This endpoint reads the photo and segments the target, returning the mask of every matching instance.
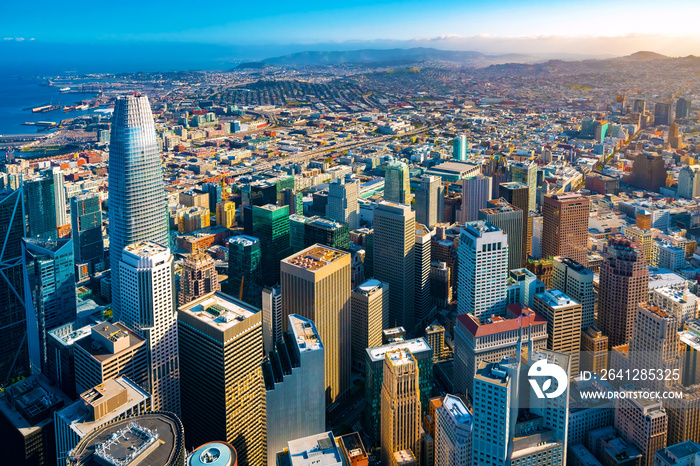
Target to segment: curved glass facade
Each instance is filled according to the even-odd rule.
[[[111,278],[112,300],[115,319],[120,319],[121,301],[118,269],[124,247],[130,244],[142,241],[151,241],[167,247],[169,241],[165,194],[161,163],[153,117],[147,96],[118,96],[114,110],[110,140],[109,181],[109,214]]]

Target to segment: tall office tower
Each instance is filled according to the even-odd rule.
[[[194,206],[186,209],[178,219],[178,232],[181,234],[191,233],[206,227],[210,226],[210,212],[208,208],[200,206]]]
[[[504,316],[506,310],[508,266],[508,237],[503,231],[488,222],[480,221],[467,223],[461,230],[458,253],[459,257],[458,298],[458,314],[469,313],[475,315],[482,323],[492,316]]]
[[[217,182],[207,182],[202,184],[202,191],[208,194],[208,205],[211,213],[215,214],[217,205],[222,201],[222,197],[223,189],[221,183]]]
[[[149,377],[148,390],[152,397],[152,406],[154,411],[165,410],[180,414],[180,374],[178,358],[178,339],[177,314],[174,305],[172,270],[173,259],[169,248],[149,241],[142,241],[125,247],[118,266],[120,279],[124,285],[121,289],[122,297],[122,320],[128,327],[146,340],[148,348]]]
[[[646,111],[646,102],[643,100],[639,100],[639,99],[634,101],[633,108],[634,112],[637,112],[643,115]]]
[[[325,430],[325,407],[324,346],[313,322],[298,315],[289,315],[288,330],[283,342],[278,344],[276,350],[262,363],[262,371],[265,382],[266,400],[267,466],[276,466],[277,462],[276,453],[283,451],[290,439],[317,434]]]
[[[628,390],[622,389],[625,393],[625,397],[616,399],[615,412],[615,427],[623,439],[637,447],[642,453],[641,466],[654,466],[654,452],[667,446],[667,433],[668,421],[666,412],[662,405],[661,400],[656,400],[643,397],[643,390]],[[634,398],[637,393],[640,399]]]
[[[553,258],[553,269],[550,283],[551,287],[564,293],[582,305],[581,328],[584,329],[594,325],[594,313],[596,297],[593,283],[594,273],[582,265],[566,257],[557,256]]]
[[[81,321],[75,321],[48,331],[47,336],[48,362],[48,369],[46,374],[49,379],[55,385],[72,400],[79,394],[76,390],[75,361],[75,344],[78,340],[89,337],[92,325],[80,325]]]
[[[457,136],[453,140],[453,145],[452,158],[461,161],[467,161],[467,151],[468,147],[466,135],[462,134]]]
[[[457,216],[457,223],[461,224],[478,220],[480,210],[487,207],[488,201],[492,199],[492,178],[487,176],[477,175],[478,176],[463,179],[461,180],[462,192],[462,204]]]
[[[263,329],[264,349],[266,354],[274,350],[276,343],[283,341],[282,308],[282,298],[280,285],[276,285],[272,287],[264,287],[262,290],[262,313]]]
[[[282,316],[286,320],[290,314],[297,314],[315,322],[325,348],[325,359],[326,401],[329,406],[347,395],[350,385],[352,336],[351,327],[351,280],[350,253],[319,245],[315,245],[281,261],[281,270]]]
[[[124,376],[136,384],[147,390],[149,369],[148,362],[148,348],[145,340],[122,324],[118,322],[113,324],[105,321],[94,325],[87,331],[89,335],[74,342],[75,386],[78,393],[82,393],[110,379]]]
[[[498,362],[504,358],[510,356],[517,348],[519,326],[531,329],[523,335],[524,343],[528,343],[531,337],[534,350],[545,349],[547,344],[547,320],[530,309],[519,304],[508,305],[508,315],[506,319],[497,318],[490,322],[482,324],[473,316],[469,314],[458,315],[454,331],[454,383],[455,393],[462,395],[467,394],[474,398],[473,378],[481,362]]]
[[[649,261],[652,256],[654,241],[652,232],[650,231],[650,227],[646,229],[642,229],[637,226],[624,226],[623,230],[623,234],[629,238],[636,239],[641,245],[644,253],[644,257]]]
[[[444,396],[443,405],[436,409],[435,422],[435,466],[456,466],[471,465],[473,417],[465,404],[460,398],[449,394]]]
[[[509,276],[507,284],[507,303],[508,305],[521,303],[529,308],[533,305],[534,296],[545,291],[546,287],[544,283],[538,279],[536,275],[530,271],[524,268],[514,269],[509,271]]]
[[[387,352],[385,356],[381,404],[381,431],[382,463],[387,466],[395,464],[393,457],[394,453],[405,450],[410,450],[415,457],[419,457],[420,440],[421,410],[418,363],[408,348]]]
[[[687,119],[690,115],[690,110],[692,105],[692,101],[688,99],[683,98],[679,98],[676,103],[675,111],[675,115],[677,119]]]
[[[526,184],[515,182],[503,183],[499,185],[499,198],[505,199],[510,204],[522,210],[523,226],[521,245],[522,258],[520,267],[524,267],[527,262],[529,256],[532,252],[532,239],[533,217],[529,215],[529,188]]]
[[[442,360],[447,352],[445,345],[445,327],[439,324],[437,320],[434,320],[429,326],[425,328],[425,337],[433,351],[433,361],[436,363]]]
[[[661,188],[666,186],[667,172],[663,156],[659,154],[645,152],[637,155],[634,159],[631,172],[629,176],[623,177],[623,181],[635,187],[654,192],[659,192]]]
[[[402,326],[410,331],[414,329],[415,290],[415,241],[416,237],[415,214],[409,206],[387,202],[380,202],[374,213],[374,278],[389,284],[389,326]]]
[[[629,363],[632,370],[652,369],[667,374],[680,374],[681,362],[679,353],[680,339],[678,334],[679,322],[675,316],[657,307],[641,302],[638,307],[634,328],[633,336],[629,344]],[[651,390],[662,391],[673,382],[672,377],[650,378],[634,382],[639,386]]]
[[[433,318],[434,310],[436,313],[436,307],[432,305],[431,301],[430,274],[431,250],[431,231],[424,225],[417,223],[415,225],[415,292],[414,299],[415,305],[414,320],[415,324],[423,327]]]
[[[511,162],[509,165],[509,181],[525,184],[528,188],[528,211],[537,211],[536,195],[537,193],[537,163],[533,161],[527,161],[523,162]]]
[[[365,349],[382,345],[382,329],[388,328],[389,312],[389,285],[376,279],[369,279],[352,291],[351,298],[352,330],[352,369],[363,372],[365,367]]]
[[[441,261],[433,261],[430,265],[430,286],[432,303],[441,308],[447,307],[452,300],[452,287],[450,283],[451,279],[451,270],[448,268],[446,263]]]
[[[598,312],[598,326],[603,333],[609,337],[609,344],[610,348],[628,343],[633,334],[634,323],[639,303],[648,301],[648,289],[649,273],[641,246],[638,242],[620,235],[610,239],[604,250],[605,261],[601,267],[599,283]]]
[[[417,223],[422,224],[432,229],[437,223],[441,223],[443,219],[444,209],[444,189],[441,184],[441,180],[440,176],[423,175],[420,180],[420,184],[415,193],[415,203],[416,219]]]
[[[56,180],[51,171],[47,171],[25,182],[23,186],[24,192],[25,211],[27,218],[27,226],[26,236],[31,237],[56,238],[58,234],[57,226],[57,201],[56,197],[57,191],[55,184]],[[64,200],[63,209],[63,218],[65,221],[65,196],[62,184],[62,177],[59,176],[61,185],[61,192]]]
[[[308,247],[314,244],[320,244],[338,249],[349,250],[350,246],[349,232],[347,224],[327,219],[317,217],[312,219],[304,224],[305,233],[304,240],[304,247]]]
[[[291,214],[289,217],[290,250],[295,253],[304,249],[306,242],[306,224],[319,217],[309,217],[299,214]]]
[[[71,224],[75,264],[87,264],[89,273],[92,274],[104,268],[104,246],[102,232],[102,217],[100,195],[91,193],[70,198]]]
[[[473,464],[507,465],[512,464],[542,464],[562,466],[566,465],[569,406],[569,388],[567,384],[560,396],[550,398],[537,396],[534,386],[544,382],[530,378],[533,387],[521,383],[521,374],[527,374],[537,364],[545,361],[549,364],[559,366],[567,375],[569,370],[569,355],[547,350],[534,350],[529,346],[527,360],[521,359],[520,343],[514,357],[504,359],[499,363],[481,362],[474,380],[473,413],[474,422],[472,444]],[[547,388],[546,393],[555,393],[559,388],[554,378],[549,378],[553,383]]]
[[[64,184],[64,179],[63,172],[57,167],[45,171],[45,176],[51,177],[53,181],[55,212],[56,224],[58,228],[69,224],[66,211],[66,198]]]
[[[447,224],[437,225],[432,241],[431,254],[433,261],[444,262],[449,272],[449,284],[453,294],[454,288],[457,283],[458,267],[458,256],[459,236],[460,226],[455,226],[451,230]]]
[[[391,161],[384,166],[385,170],[385,180],[384,199],[388,202],[410,205],[411,201],[409,181],[409,167],[405,163],[396,161]]]
[[[169,230],[162,170],[153,117],[147,97],[140,95],[129,95],[117,97],[113,114],[110,141],[109,182],[110,210],[109,223],[112,303],[115,320],[122,320],[122,294],[120,282],[120,263],[123,250],[127,245],[142,241],[151,241],[164,246],[169,245]]]
[[[359,228],[359,207],[358,200],[360,188],[360,183],[358,179],[353,178],[349,179],[343,178],[338,178],[329,183],[328,188],[328,202],[326,206],[326,216],[331,219],[346,224],[350,231]]]
[[[668,126],[673,122],[674,116],[673,118],[672,105],[669,103],[665,103],[657,102],[654,107],[654,125],[657,126],[663,125]]]
[[[232,236],[228,241],[229,250],[228,285],[226,291],[227,293],[237,297],[245,302],[255,306],[259,306],[261,297],[262,285],[262,259],[260,241],[258,238],[245,235]]]
[[[500,154],[496,153],[489,157],[489,161],[482,165],[482,171],[483,175],[491,177],[493,179],[492,184],[492,198],[498,197],[499,189],[499,185],[508,181],[508,159]]]
[[[262,321],[260,309],[246,304],[220,292],[215,291],[179,308],[177,319],[179,338],[182,404],[182,420],[187,432],[186,443],[197,446],[215,439],[226,441],[234,446],[238,454],[239,464],[264,465],[266,456],[265,388],[261,365],[263,361],[263,340]]]
[[[598,328],[591,326],[582,330],[581,337],[581,347],[580,368],[582,372],[585,371],[595,372],[600,375],[603,370],[608,368],[608,337],[604,335]]]
[[[511,433],[514,421],[513,417],[517,417],[518,399],[518,379],[517,370],[519,366],[515,361],[504,360],[500,363],[491,363],[481,362],[477,368],[473,383],[474,391],[472,396],[474,421],[472,445],[472,458],[473,464],[484,464],[503,465],[508,464],[509,443],[511,442]]]
[[[678,197],[692,200],[696,197],[700,196],[700,165],[692,165],[690,166],[684,166],[680,171],[678,178],[678,186],[677,193]]]
[[[236,225],[236,221],[235,217],[236,213],[236,207],[234,202],[230,201],[220,201],[216,206],[216,217],[217,225],[222,226],[226,228],[231,228]]]
[[[533,307],[536,312],[547,320],[548,349],[570,355],[570,376],[576,377],[579,373],[580,346],[581,340],[581,318],[582,308],[581,304],[572,299],[564,293],[558,290],[549,290],[534,296]]]
[[[72,239],[23,238],[22,243],[24,262],[25,302],[27,325],[27,337],[29,348],[30,362],[33,371],[48,373],[47,331],[59,326],[74,321],[77,313]]]
[[[280,262],[287,254],[289,250],[289,206],[280,207],[273,204],[268,204],[263,206],[252,206],[253,230],[254,235],[260,239],[260,247],[262,259],[261,264],[262,268],[265,272],[262,276],[262,283],[269,286],[279,283],[280,277]]]
[[[2,311],[0,315],[0,383],[5,383],[19,375],[26,375],[29,371],[29,355],[26,337],[27,333],[26,311],[24,306],[25,294],[25,288],[23,282],[23,272],[21,240],[25,233],[23,206],[23,189],[18,189],[14,191],[0,191],[0,224],[4,233],[0,236],[0,307]]]
[[[433,351],[425,338],[406,340],[401,337],[393,341],[380,346],[366,349],[365,364],[365,431],[373,439],[375,446],[380,442],[382,429],[381,423],[382,413],[382,392],[386,355],[390,352],[401,350],[408,350],[417,362],[419,381],[420,404],[424,415],[428,412],[429,401],[432,395],[434,369],[433,364]]]
[[[206,294],[220,290],[217,273],[214,260],[207,254],[203,252],[199,252],[186,257],[183,262],[180,283],[180,289],[178,293],[178,304],[181,305],[188,303]]]
[[[680,135],[678,123],[673,122],[670,127],[668,134],[668,142],[672,149],[682,149],[685,145],[683,142],[682,136]]]
[[[542,257],[546,258],[558,256],[567,257],[581,264],[587,264],[587,244],[589,209],[589,199],[576,193],[569,193],[557,195],[545,195],[542,209],[543,221]]]
[[[487,222],[499,228],[507,235],[508,241],[508,270],[518,269],[521,268],[522,255],[522,249],[526,246],[522,243],[523,235],[523,218],[522,211],[518,208],[510,204],[503,199],[489,201],[488,207],[479,211],[479,219]]]

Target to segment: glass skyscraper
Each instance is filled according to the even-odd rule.
[[[75,264],[88,264],[90,275],[102,269],[104,258],[104,247],[102,233],[102,217],[100,197],[95,192],[71,198],[71,225],[73,240]]]
[[[67,224],[66,215],[66,207],[63,177],[62,172],[58,169],[51,169],[43,172],[38,176],[24,183],[24,190],[25,212],[27,216],[27,231],[26,236],[33,237],[54,238],[58,236],[57,227]]]
[[[25,288],[29,293],[25,298],[25,306],[27,313],[27,335],[29,346],[30,360],[33,370],[47,371],[47,332],[61,325],[74,321],[76,317],[76,297],[74,267],[73,244],[71,239],[58,239],[24,238],[22,244],[24,258]]]
[[[0,368],[0,383],[4,384],[14,377],[27,374],[29,367],[26,336],[26,317],[23,303],[24,297],[21,240],[24,234],[23,189],[0,192],[0,311]]]
[[[117,97],[114,111],[110,141],[109,181],[110,211],[109,218],[111,281],[114,318],[119,319],[121,315],[121,305],[119,265],[124,247],[130,244],[142,241],[151,241],[167,247],[169,243],[168,229],[163,178],[154,122],[150,106],[147,97],[142,95],[130,95]]]

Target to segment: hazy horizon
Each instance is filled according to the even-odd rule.
[[[223,69],[237,61],[258,60],[296,52],[391,48],[431,47],[449,50],[469,50],[490,54],[539,54],[593,57],[628,55],[643,49],[671,56],[700,55],[700,38],[694,23],[700,12],[700,4],[691,0],[676,0],[664,3],[663,7],[650,0],[623,0],[613,3],[597,0],[584,3],[572,0],[504,0],[498,3],[469,0],[439,0],[427,3],[419,0],[357,0],[353,3],[270,0],[263,9],[251,2],[217,4],[215,9],[179,0],[173,0],[164,6],[159,3],[124,0],[118,4],[99,4],[78,0],[68,7],[48,0],[32,2],[9,2],[0,23],[0,53],[9,65],[26,69],[40,65],[50,68],[74,68],[90,65],[97,69],[84,71],[118,71],[112,67],[164,69]]]

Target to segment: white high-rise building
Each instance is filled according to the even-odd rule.
[[[115,320],[122,320],[121,309],[122,294],[120,283],[120,263],[122,252],[127,245],[143,241],[152,241],[163,246],[168,246],[169,242],[168,220],[162,169],[153,117],[147,97],[142,95],[127,95],[117,97],[113,114],[110,142],[109,179],[109,223],[112,303]]]
[[[360,188],[360,184],[359,180],[353,177],[347,178],[334,179],[329,185],[326,209],[326,216],[331,219],[348,225],[349,230],[356,230],[359,226],[359,206],[358,199]]]
[[[54,167],[52,170],[53,183],[55,207],[56,223],[57,227],[68,225],[69,222],[67,218],[66,207],[66,198],[64,184],[64,178],[63,173],[60,168]]]
[[[592,271],[575,261],[565,257],[557,256],[553,258],[553,267],[551,281],[551,288],[559,290],[572,298],[581,304],[582,308],[581,315],[581,328],[584,329],[594,325],[594,310],[596,297],[593,282],[594,275]]]
[[[508,260],[508,241],[507,234],[489,222],[483,221],[467,223],[461,230],[459,240],[458,256],[459,262],[458,285],[458,314],[472,313],[482,322],[492,316],[505,316],[507,296]]]
[[[542,464],[552,466],[565,466],[566,462],[569,408],[569,392],[568,379],[570,359],[567,354],[546,350],[534,350],[530,339],[527,358],[522,357],[519,342],[515,357],[505,358],[499,363],[481,362],[474,379],[473,412],[472,464],[477,465],[487,464],[503,466],[515,464]],[[562,378],[566,382],[566,387],[560,387],[557,379],[550,377],[551,385],[542,385],[545,381],[535,377],[535,384],[527,389],[527,383],[522,383],[521,377],[529,377],[529,373],[535,364],[556,365],[565,372]],[[545,394],[559,394],[551,398],[540,398],[533,389],[537,384]],[[521,393],[522,388],[530,393]]]
[[[121,319],[131,329],[146,340],[148,349],[148,364],[149,368],[148,385],[154,411],[166,410],[180,415],[180,371],[179,367],[177,314],[174,306],[172,270],[173,260],[170,249],[150,241],[145,241],[125,246],[119,265],[119,273],[122,284],[122,308]]]
[[[425,327],[433,317],[436,309],[431,302],[431,293],[430,270],[432,237],[430,229],[420,223],[416,223],[415,246],[415,321],[417,325],[421,325],[421,328]]]
[[[479,175],[472,177],[461,179],[462,193],[462,203],[461,208],[457,213],[457,221],[461,224],[478,220],[479,216],[479,211],[487,207],[488,201],[492,199],[492,188],[493,178],[486,176]]]
[[[471,465],[473,417],[465,404],[460,398],[449,394],[444,397],[442,406],[436,410],[435,429],[435,466],[464,466]]]

